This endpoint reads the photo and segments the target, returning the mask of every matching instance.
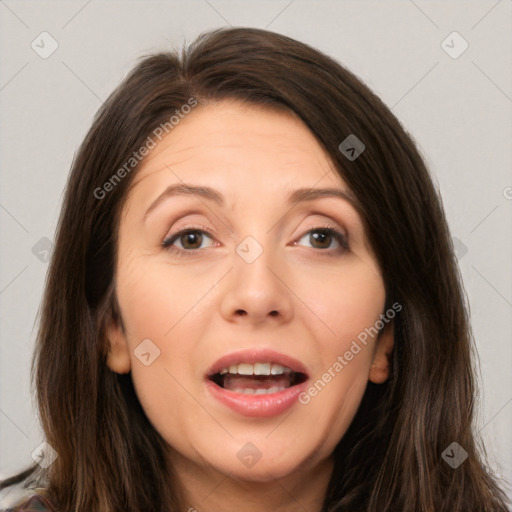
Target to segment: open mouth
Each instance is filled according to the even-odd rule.
[[[262,395],[267,394],[277,393],[291,387],[302,383],[307,379],[307,375],[276,363],[268,362],[259,362],[254,364],[248,363],[233,364],[228,367],[222,368],[219,372],[208,375],[208,379],[223,389],[236,393]]]

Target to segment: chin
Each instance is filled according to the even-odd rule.
[[[224,474],[229,474],[232,478],[254,482],[268,482],[291,475],[297,471],[310,469],[320,462],[320,455],[313,446],[308,450],[304,452],[304,445],[297,440],[293,441],[292,446],[288,446],[278,437],[272,441],[261,436],[253,441],[245,440],[235,441],[224,447],[221,454],[215,452],[210,460],[211,465]],[[302,448],[301,452],[297,448]]]
[[[303,460],[300,459],[281,461],[277,463],[271,459],[265,461],[262,457],[253,467],[245,467],[241,464],[232,464],[224,466],[218,468],[218,470],[225,474],[229,474],[230,478],[241,481],[267,483],[289,476],[301,469]]]

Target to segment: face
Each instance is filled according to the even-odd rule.
[[[111,349],[107,361],[111,370],[121,373],[131,372],[136,392],[148,419],[181,461],[248,480],[265,481],[314,467],[328,460],[353,419],[369,379],[379,383],[387,378],[387,356],[392,346],[392,323],[387,324],[381,337],[374,334],[384,311],[385,293],[383,280],[349,190],[310,131],[295,116],[229,101],[197,107],[158,143],[139,168],[120,216],[117,265],[115,274],[116,292],[124,329],[112,322],[108,331]],[[317,192],[329,188],[339,193]]]

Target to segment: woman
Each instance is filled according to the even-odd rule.
[[[384,104],[352,74],[324,54],[287,37],[259,29],[235,28],[206,33],[180,54],[159,54],[144,59],[102,106],[74,162],[67,188],[46,289],[34,366],[40,416],[48,445],[40,463],[3,483],[3,487],[30,477],[38,486],[37,496],[17,510],[130,511],[306,510],[315,511],[506,511],[506,499],[494,476],[488,472],[473,427],[474,381],[471,354],[471,333],[461,283],[442,204],[413,141]]]

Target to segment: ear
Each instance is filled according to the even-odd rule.
[[[109,345],[109,350],[106,363],[109,368],[114,372],[121,374],[125,374],[130,372],[131,366],[130,352],[124,331],[119,322],[111,318],[106,329],[106,333]]]
[[[394,322],[391,321],[385,325],[376,342],[374,357],[369,373],[369,380],[376,384],[383,384],[389,377],[390,373],[391,357],[394,346]]]

